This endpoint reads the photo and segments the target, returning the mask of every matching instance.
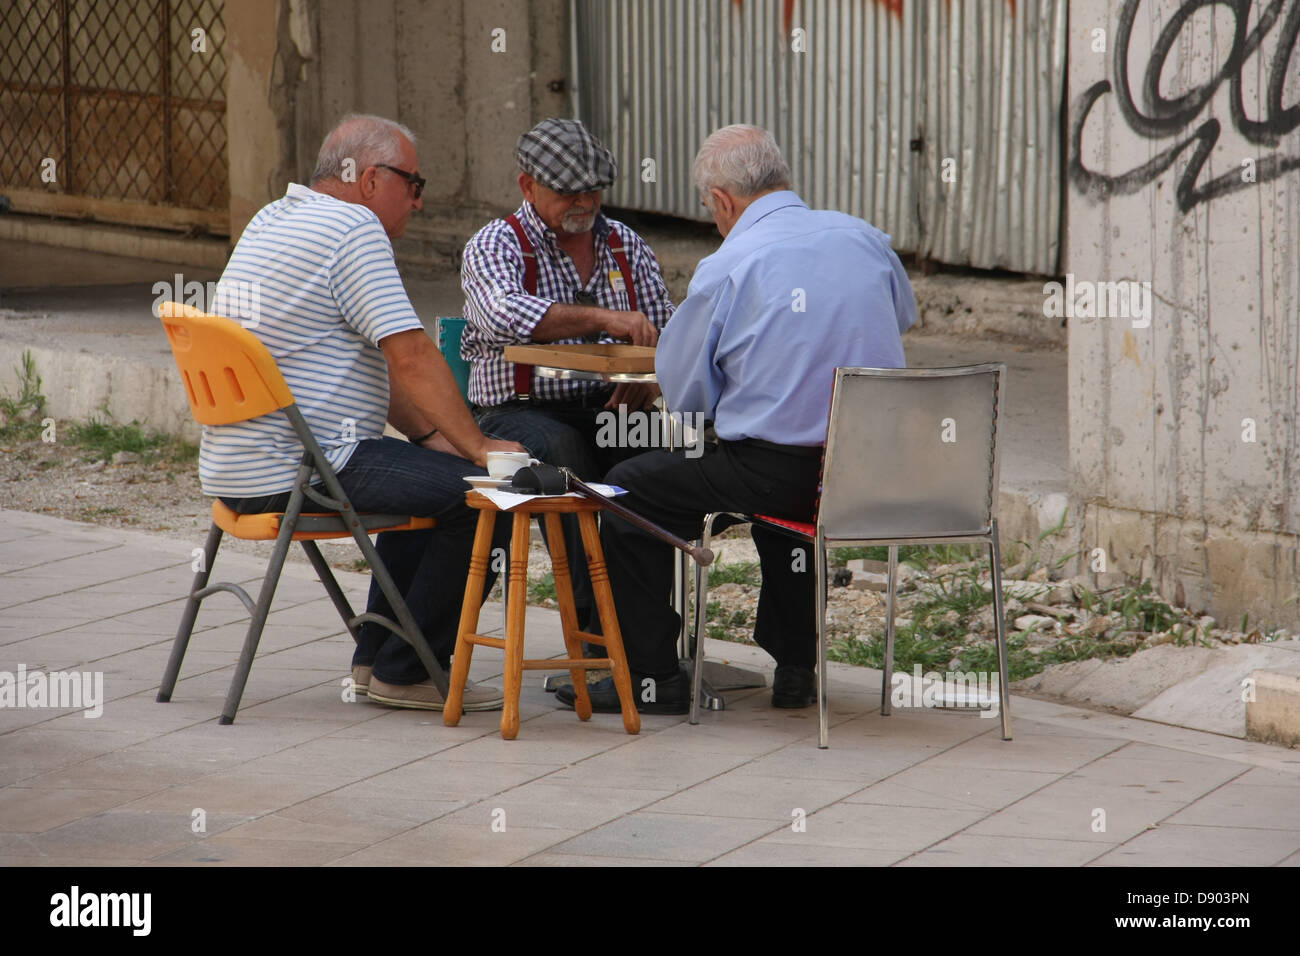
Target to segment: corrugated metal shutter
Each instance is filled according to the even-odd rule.
[[[707,220],[690,180],[690,164],[700,143],[714,128],[740,121],[771,129],[791,165],[796,187],[811,205],[857,214],[892,235],[895,247],[952,263],[1044,273],[1055,272],[1059,247],[1061,185],[1060,126],[1065,74],[1066,1],[941,0],[870,2],[863,0],[618,0],[573,0],[578,115],[617,153],[622,174],[606,198],[613,205]],[[945,182],[943,160],[951,158],[956,182]],[[654,161],[652,182],[645,161]]]

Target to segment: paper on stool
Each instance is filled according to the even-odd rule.
[[[539,498],[571,497],[578,498],[583,496],[575,492],[567,493],[563,495],[549,495],[523,494],[501,490],[479,489],[478,493],[489,500],[500,510],[511,510],[531,500]],[[627,493],[626,489],[617,486],[595,483],[588,483],[589,488],[607,497],[612,497]]]

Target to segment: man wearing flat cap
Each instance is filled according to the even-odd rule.
[[[518,182],[524,201],[511,216],[490,222],[469,240],[463,256],[462,283],[466,299],[462,357],[471,363],[469,398],[483,433],[519,442],[542,461],[571,468],[583,480],[598,480],[616,463],[640,450],[597,446],[597,415],[625,404],[630,412],[648,407],[658,393],[654,386],[548,379],[504,360],[503,349],[509,345],[539,343],[625,342],[652,347],[674,310],[656,258],[644,241],[629,227],[604,216],[600,210],[601,191],[612,184],[618,171],[612,154],[578,120],[552,118],[521,135],[517,146]],[[584,562],[575,560],[573,581],[580,622],[586,622],[595,610]],[[582,555],[575,521],[565,523],[566,548],[572,556]]]

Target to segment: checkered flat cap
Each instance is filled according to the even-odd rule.
[[[519,168],[556,193],[571,194],[603,189],[613,184],[617,174],[617,166],[613,156],[581,122],[569,119],[552,118],[543,121],[519,138],[516,155]]]

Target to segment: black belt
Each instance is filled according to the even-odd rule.
[[[756,438],[747,438],[727,443],[729,444],[744,445],[769,451],[801,457],[820,458],[824,450],[822,446],[808,446],[780,444]]]
[[[534,397],[523,399],[516,397],[499,404],[491,406],[471,406],[475,413],[486,413],[502,411],[510,409],[559,410],[593,408],[603,408],[614,391],[614,385],[582,395],[568,398],[540,400]]]

